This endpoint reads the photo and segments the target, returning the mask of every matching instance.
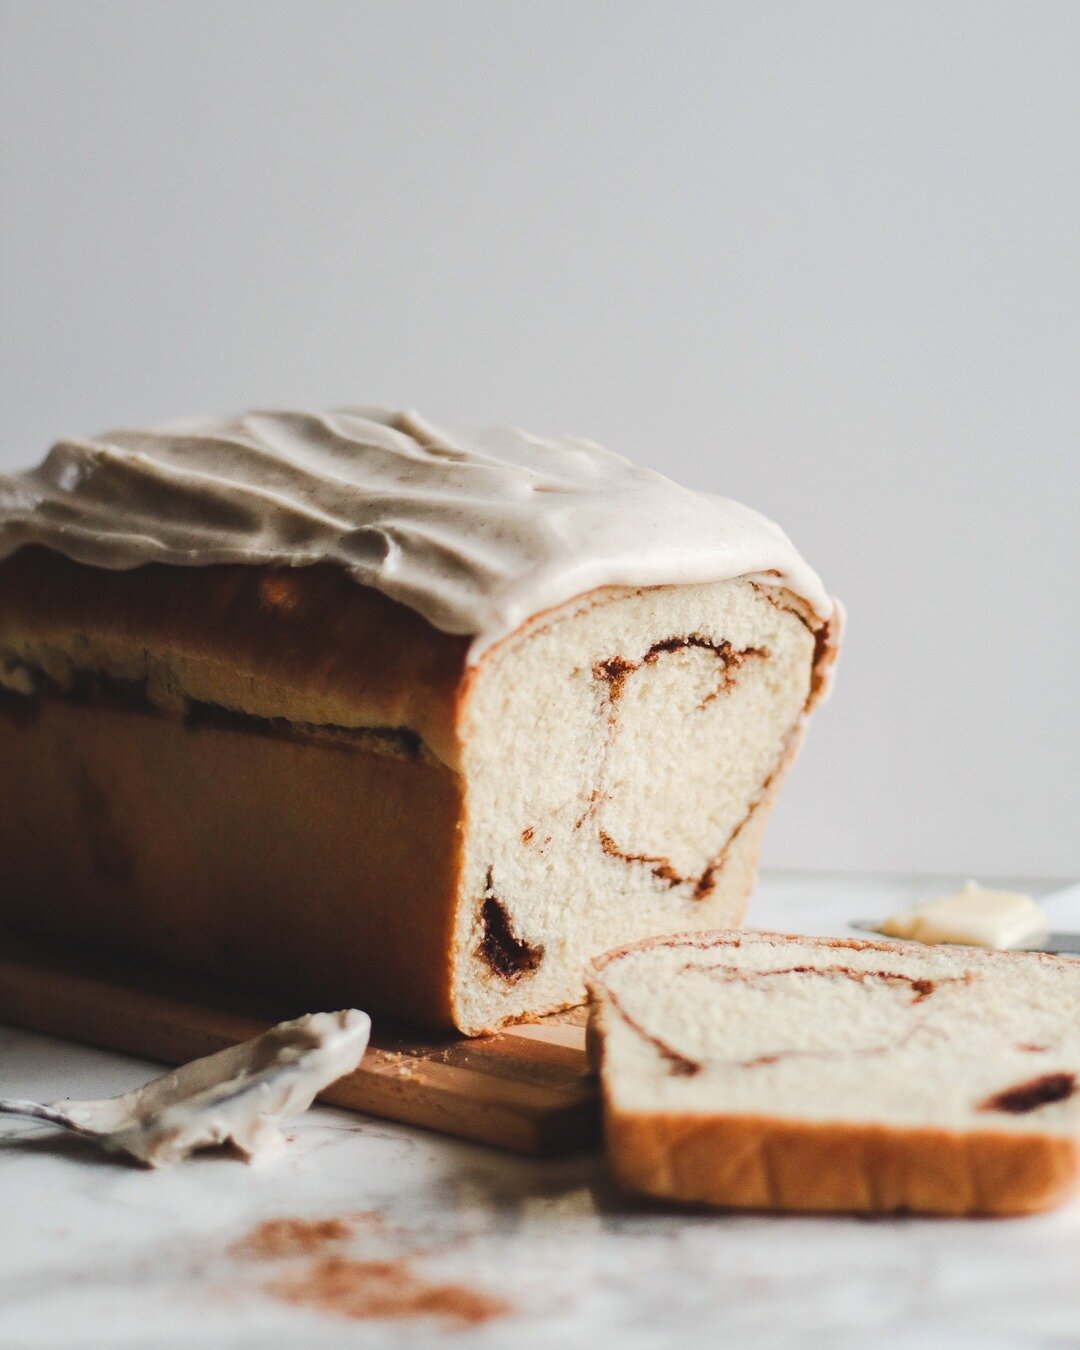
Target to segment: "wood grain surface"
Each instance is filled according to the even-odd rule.
[[[584,1148],[595,1141],[598,1131],[597,1092],[586,1063],[583,1009],[532,1023],[513,1026],[491,1036],[469,1039],[417,1035],[400,1028],[375,1027],[370,1048],[357,1071],[333,1084],[320,1098],[324,1103],[526,1153],[549,1154]],[[263,998],[220,989],[164,971],[131,967],[119,959],[6,936],[0,940],[0,1022],[173,1065],[206,1055],[256,1035],[274,1022],[319,1009],[276,1007]]]

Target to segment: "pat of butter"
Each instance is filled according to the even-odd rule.
[[[912,909],[889,917],[879,926],[879,931],[887,935],[931,944],[946,943],[979,946],[998,949],[1012,948],[1033,942],[1049,928],[1048,918],[1031,896],[1020,893],[983,889],[970,880],[962,891],[917,903]]]

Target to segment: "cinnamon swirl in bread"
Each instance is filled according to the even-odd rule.
[[[586,442],[501,432],[455,439],[409,415],[367,408],[325,415],[273,412],[58,444],[39,469],[0,481],[0,920],[310,1000],[473,1032],[581,1000],[586,959],[620,942],[673,930],[739,923],[766,815],[835,655],[836,611],[813,574],[777,527],[738,504],[692,492]]]
[[[753,1209],[1006,1214],[1042,1210],[1068,1197],[1080,1179],[1080,963],[1070,958],[901,943],[726,932],[651,939],[604,955],[592,967],[590,1044],[601,1066],[607,1156],[617,1178],[630,1190],[681,1201]]]

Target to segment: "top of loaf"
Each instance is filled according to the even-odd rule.
[[[471,661],[533,616],[600,586],[665,585],[746,577],[798,593],[824,621],[833,607],[819,579],[777,525],[737,502],[691,490],[585,440],[496,429],[469,436],[450,435],[409,412],[366,406],[329,412],[260,410],[225,419],[193,419],[154,429],[117,431],[92,439],[62,439],[37,469],[0,477],[0,559],[31,543],[44,546],[86,565],[122,570],[153,562],[189,566],[228,563],[291,566],[328,562],[417,611],[442,631],[473,636]]]

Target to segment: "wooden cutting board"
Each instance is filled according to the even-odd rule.
[[[321,1094],[321,1102],[526,1153],[551,1154],[582,1148],[595,1141],[598,1131],[597,1092],[586,1061],[583,1009],[477,1039],[426,1037],[378,1027],[359,1069]],[[206,1055],[256,1035],[273,1023],[314,1009],[270,1006],[264,999],[227,993],[164,971],[137,970],[118,959],[5,936],[0,943],[0,1022],[174,1065]]]

